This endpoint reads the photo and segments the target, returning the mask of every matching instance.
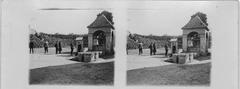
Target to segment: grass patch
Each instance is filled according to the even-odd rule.
[[[108,62],[106,63],[99,63],[95,64],[91,63],[80,63],[72,64],[57,66],[46,67],[42,68],[32,69],[30,71],[30,84],[68,84],[87,85],[113,85],[114,73],[114,62]]]
[[[139,69],[131,70],[127,71],[127,84],[130,85],[186,85],[205,86],[209,86],[210,84],[210,79],[211,63],[207,63],[203,64],[187,65],[180,65],[176,64],[163,66],[156,67],[152,67]]]

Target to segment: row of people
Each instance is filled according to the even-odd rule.
[[[156,49],[156,44],[155,43],[151,43],[148,48],[150,49],[150,55],[156,55],[157,50]],[[139,53],[140,56],[143,52],[143,43],[140,42],[138,45]]]
[[[54,46],[56,50],[56,54],[61,54],[62,50],[62,45],[60,41],[58,42],[56,42]]]
[[[56,54],[61,54],[62,52],[62,45],[61,41],[57,41],[54,46],[56,51]],[[47,53],[48,53],[49,44],[48,41],[45,41],[43,45],[45,55]],[[30,40],[29,46],[30,50],[30,54],[33,54],[34,53],[34,49],[35,47],[33,42],[31,41]],[[71,55],[73,55],[74,45],[72,42],[70,45],[71,52],[70,50]],[[77,49],[78,47],[77,52],[80,52],[81,48],[82,50],[81,45],[78,45]]]
[[[56,54],[59,54],[57,53],[61,54],[62,48],[61,42],[59,41],[57,42],[56,42],[54,46],[56,49]],[[47,53],[48,53],[49,44],[48,41],[45,41],[43,45],[45,55]],[[30,41],[29,46],[30,50],[30,54],[33,54],[34,53],[34,49],[35,47],[33,41]]]
[[[156,44],[155,43],[151,43],[148,48],[150,49],[150,55],[156,55],[157,50],[156,49]],[[138,45],[139,53],[140,56],[143,52],[143,43],[140,42]],[[165,52],[165,56],[168,56],[168,50],[169,48],[167,44],[165,45],[164,46]],[[172,53],[176,53],[176,46],[173,46],[172,49]]]

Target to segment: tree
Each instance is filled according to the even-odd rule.
[[[112,13],[107,11],[103,11],[99,14],[97,15],[99,16],[103,14],[111,23],[112,24],[114,24],[113,19]]]
[[[197,16],[199,16],[202,21],[207,25],[208,25],[207,20],[207,15],[206,14],[201,12],[198,12],[196,13],[190,17],[193,18]]]

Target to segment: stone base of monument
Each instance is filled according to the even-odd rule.
[[[180,64],[184,64],[192,62],[192,61],[194,57],[194,53],[176,53],[178,54],[173,54],[172,57],[172,61],[175,63]]]
[[[103,54],[102,53],[101,51],[93,51],[89,52],[78,52],[78,53],[77,57],[78,61],[83,62],[92,62],[97,60],[98,58],[99,60],[99,55]]]

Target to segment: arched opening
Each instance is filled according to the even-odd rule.
[[[192,32],[188,34],[187,39],[187,50],[190,52],[195,52],[193,51],[197,52],[195,51],[200,51],[200,35],[196,32]]]
[[[106,36],[105,32],[99,30],[99,31],[94,32],[93,35],[93,50],[96,51],[103,51],[105,49],[106,41]]]

